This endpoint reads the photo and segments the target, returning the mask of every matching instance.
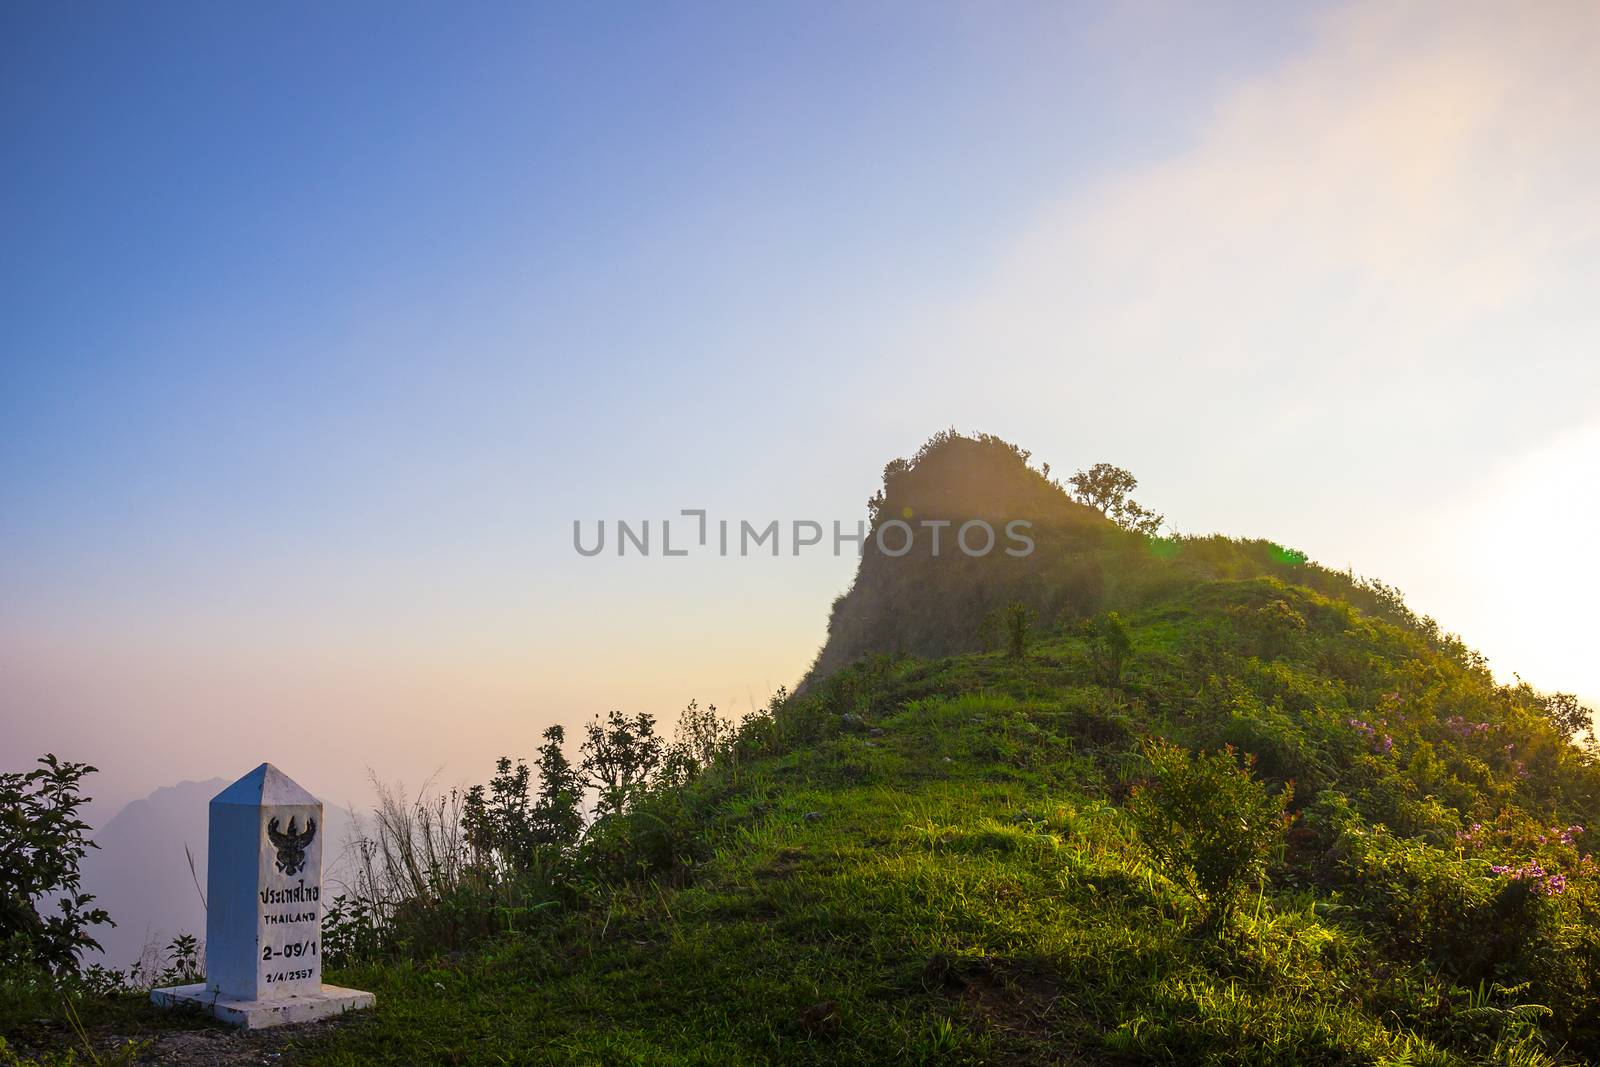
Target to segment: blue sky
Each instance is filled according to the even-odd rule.
[[[0,419],[0,701],[7,752],[54,748],[100,762],[113,793],[298,759],[207,730],[213,720],[274,721],[331,738],[304,777],[342,786],[365,773],[476,777],[499,751],[530,752],[541,727],[619,705],[666,713],[695,696],[739,708],[804,670],[853,561],[584,561],[569,550],[572,519],[661,516],[692,505],[753,517],[857,518],[883,464],[946,425],[1001,432],[1065,470],[1106,458],[1130,466],[1180,530],[1272,536],[1395,582],[1502,663],[1549,685],[1600,695],[1600,678],[1562,645],[1563,608],[1530,595],[1525,574],[1476,596],[1487,559],[1511,558],[1589,517],[1580,491],[1556,534],[1462,517],[1503,514],[1540,477],[1571,486],[1596,463],[1594,152],[1585,141],[1593,15],[1561,4],[1512,26],[1491,7],[1405,13],[1367,5],[941,5],[287,6],[39,5],[0,10]]]

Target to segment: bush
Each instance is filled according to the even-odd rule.
[[[737,731],[733,723],[721,717],[714,704],[701,709],[697,701],[691,701],[680,715],[673,743],[667,747],[658,775],[660,785],[671,788],[682,788],[716,763],[730,758],[735,744]]]
[[[1252,761],[1247,755],[1242,767],[1232,749],[1192,755],[1167,741],[1149,740],[1142,746],[1150,777],[1131,794],[1128,808],[1147,847],[1174,880],[1182,883],[1205,903],[1207,925],[1225,921],[1247,890],[1263,882],[1270,852],[1281,842],[1288,820],[1286,808],[1293,789],[1289,787],[1274,795],[1249,773]]]
[[[1350,897],[1364,915],[1375,921],[1398,952],[1423,955],[1463,985],[1522,973],[1524,948],[1531,943],[1548,908],[1535,880],[1495,876],[1486,860],[1467,858],[1417,840],[1395,836],[1382,826],[1364,827],[1357,818],[1347,817],[1333,849]]]
[[[340,894],[331,901],[325,909],[322,921],[322,950],[325,963],[331,966],[349,966],[355,963],[377,958],[384,949],[384,938],[372,906],[364,897]]]
[[[603,721],[597,716],[585,727],[586,737],[581,747],[582,759],[581,768],[586,782],[598,791],[597,816],[624,812],[633,795],[646,787],[661,763],[664,753],[663,741],[655,732],[653,716],[642,712],[631,718],[613,709]]]
[[[1025,657],[1030,640],[1032,624],[1036,617],[1034,609],[1019,601],[1014,601],[1001,608],[994,609],[985,615],[980,625],[978,633],[980,646],[986,650],[1002,648],[1009,657],[1019,659]]]
[[[0,774],[0,968],[38,966],[60,977],[75,973],[83,950],[101,948],[90,932],[95,925],[113,924],[104,909],[90,907],[94,895],[81,892],[80,864],[87,848],[99,847],[85,836],[90,828],[77,815],[78,809],[90,799],[80,794],[82,780],[97,769],[84,763],[63,762],[51,753],[37,760],[42,766],[29,772]],[[60,915],[41,915],[38,905],[53,897]]]
[[[1081,631],[1088,644],[1089,656],[1096,682],[1109,688],[1116,688],[1121,685],[1124,669],[1132,650],[1132,639],[1126,625],[1114,610],[1084,624]]]
[[[557,724],[546,728],[538,759],[539,789],[536,796],[531,795],[531,772],[526,763],[501,756],[486,792],[485,786],[473,786],[465,795],[461,811],[462,829],[476,866],[508,877],[550,867],[552,860],[575,844],[583,829],[582,800],[583,780],[564,755],[564,729]]]
[[[1013,602],[1004,610],[1003,617],[1007,654],[1013,658],[1021,658],[1025,656],[1030,635],[1030,627],[1035,613],[1026,605],[1020,602]]]
[[[604,886],[640,879],[677,879],[702,857],[702,845],[697,824],[678,790],[658,790],[640,795],[626,811],[610,813],[600,818],[585,836],[580,851],[580,874]]]

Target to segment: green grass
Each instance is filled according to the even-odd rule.
[[[730,833],[692,886],[675,890],[643,887],[617,894],[608,907],[545,933],[466,960],[371,968],[333,977],[379,993],[380,1011],[310,1053],[309,1062],[499,1062],[499,1057],[578,1063],[909,1063],[1071,1059],[1068,1051],[1172,1056],[1183,1062],[1240,1062],[1233,1041],[1255,1045],[1243,1062],[1332,1058],[1354,1049],[1376,1058],[1401,1046],[1375,1020],[1340,1006],[1345,990],[1334,964],[1360,950],[1348,935],[1323,925],[1301,902],[1263,902],[1261,914],[1228,940],[1194,941],[1191,908],[1128,842],[1116,809],[1041,784],[931,769],[922,785],[909,791],[875,784],[787,790],[769,813]],[[962,712],[987,710],[991,725],[950,731],[894,731],[880,740],[883,748],[962,750],[1027,720],[1009,701],[964,700]]]
[[[663,883],[635,881],[591,891],[577,908],[539,912],[528,930],[465,952],[327,971],[327,981],[376,992],[378,1008],[343,1025],[293,1039],[283,1060],[302,1064],[1395,1063],[1541,1063],[1582,1061],[1595,1046],[1596,891],[1578,869],[1562,898],[1512,900],[1483,857],[1461,853],[1453,832],[1508,809],[1541,822],[1590,820],[1600,792],[1593,758],[1553,736],[1523,692],[1501,688],[1453,648],[1309,591],[1267,580],[1211,583],[1183,591],[1130,619],[1135,654],[1118,689],[1092,685],[1086,639],[1072,631],[1045,635],[1022,661],[987,653],[929,661],[881,658],[841,672],[780,712],[777,743],[690,786],[701,858]],[[1265,887],[1227,924],[1206,925],[1203,907],[1151,860],[1122,806],[1142,734],[1169,736],[1198,749],[1230,743],[1252,753],[1269,784],[1295,778],[1298,819]],[[1469,959],[1458,946],[1484,944],[1515,904],[1528,936]],[[1452,714],[1493,722],[1493,743],[1457,739],[1442,725]],[[1287,636],[1262,630],[1260,607],[1282,603],[1305,622]],[[1394,750],[1377,751],[1349,720],[1381,721]],[[1522,1025],[1529,1002],[1553,1006],[1542,1031]]]
[[[601,905],[534,934],[466,958],[358,969],[329,977],[379,994],[375,1014],[302,1051],[304,1062],[801,1063],[1127,1062],[1220,1063],[1380,1062],[1452,1057],[1369,1007],[1379,991],[1367,968],[1372,947],[1357,929],[1323,920],[1308,893],[1270,892],[1222,936],[1199,934],[1197,904],[1153,868],[1104,788],[1106,757],[1084,730],[1085,717],[1114,717],[1117,697],[1074,683],[1077,648],[1059,639],[1022,664],[993,656],[897,666],[871,723],[880,734],[838,733],[758,766],[720,807],[709,831],[715,847],[687,886],[624,886]],[[1170,622],[1140,633],[1147,650],[1176,640]],[[958,695],[899,697],[939,689]]]

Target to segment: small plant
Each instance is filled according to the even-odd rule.
[[[1142,746],[1150,777],[1130,797],[1128,808],[1147,847],[1172,877],[1200,897],[1205,905],[1207,927],[1225,922],[1247,891],[1264,881],[1269,853],[1281,842],[1288,820],[1285,809],[1293,791],[1289,787],[1274,795],[1249,773],[1254,759],[1247,755],[1241,765],[1231,746],[1217,752],[1193,754],[1164,740],[1149,740]]]
[[[384,949],[384,939],[371,906],[363,897],[339,894],[328,905],[322,918],[322,937],[324,958],[327,963],[334,966],[347,966],[354,963],[376,958]]]
[[[1004,651],[1009,658],[1024,659],[1032,636],[1032,628],[1037,615],[1029,606],[1019,601],[1014,601],[991,610],[984,615],[977,630],[978,646],[986,651]]]
[[[1488,1047],[1488,1062],[1544,1067],[1558,1062],[1548,1051],[1546,1038],[1540,1024],[1554,1014],[1548,1006],[1532,1003],[1518,1003],[1515,999],[1529,990],[1529,982],[1509,987],[1480,980],[1476,988],[1469,992],[1467,1006],[1455,1016],[1481,1048]]]
[[[1034,611],[1022,602],[1012,602],[1003,611],[1002,617],[1007,653],[1011,658],[1020,659],[1025,656],[1029,642],[1031,625],[1034,619]]]
[[[1085,623],[1082,631],[1088,645],[1088,651],[1096,682],[1109,688],[1116,688],[1121,685],[1124,669],[1132,651],[1132,639],[1125,624],[1118,614],[1113,611]]]
[[[166,948],[166,964],[157,977],[157,984],[167,986],[197,983],[204,979],[205,974],[200,945],[196,937],[190,934],[179,934],[170,941]]]

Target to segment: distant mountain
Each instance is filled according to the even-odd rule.
[[[95,935],[105,951],[84,960],[124,969],[142,958],[149,949],[161,950],[177,933],[192,933],[204,939],[205,912],[195,878],[202,889],[206,884],[208,806],[211,799],[229,783],[217,778],[204,781],[186,781],[162,788],[127,805],[93,834],[99,847],[88,851],[83,864],[83,885],[109,913],[118,926],[97,928]],[[333,873],[353,830],[353,816],[348,810],[329,805],[325,809],[327,841],[325,877]],[[186,845],[195,862],[193,875],[185,851]]]

